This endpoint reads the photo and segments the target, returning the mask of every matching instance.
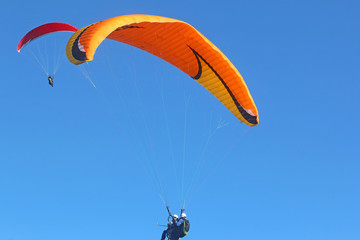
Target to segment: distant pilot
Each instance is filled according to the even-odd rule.
[[[53,83],[54,75],[53,76],[49,75],[48,77],[49,85],[51,85],[53,88],[54,81]]]

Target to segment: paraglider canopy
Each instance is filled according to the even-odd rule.
[[[35,28],[27,33],[20,41],[17,47],[17,50],[19,53],[24,46],[35,39],[50,33],[59,32],[64,31],[75,32],[79,29],[69,24],[56,22],[53,23],[47,23]]]
[[[219,49],[192,26],[182,21],[165,17],[146,15],[126,15],[112,18],[92,24],[79,30],[72,36],[68,42],[66,51],[69,61],[76,65],[84,63],[92,60],[97,48],[105,38],[111,39],[137,47],[159,57],[175,66],[187,74],[198,82],[210,92],[240,120],[251,127],[259,124],[258,111],[243,78],[234,66]]]

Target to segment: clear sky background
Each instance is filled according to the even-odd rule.
[[[360,28],[359,1],[333,1],[241,1],[82,1],[1,1],[0,78],[0,240],[72,240],[159,239],[163,229],[155,223],[167,224],[167,214],[162,198],[167,202],[173,212],[179,212],[184,199],[192,230],[185,239],[304,240],[360,240],[360,165],[359,161],[360,73]],[[107,40],[98,49],[94,61],[83,67],[74,66],[64,58],[65,45],[71,33],[48,35],[30,44],[19,54],[16,47],[22,36],[35,27],[48,22],[67,22],[79,28],[104,19],[125,14],[151,14],[179,19],[191,24],[222,50],[243,75],[259,111],[260,124],[252,128],[241,123],[207,91],[181,71],[151,55],[120,43]],[[62,58],[53,89],[48,85],[46,76],[32,54],[43,47],[51,60],[60,48]],[[56,48],[49,45],[56,38]]]

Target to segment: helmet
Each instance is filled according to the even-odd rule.
[[[173,218],[178,219],[178,215],[174,214],[173,217]]]
[[[181,213],[181,218],[186,218],[186,214],[185,213]]]

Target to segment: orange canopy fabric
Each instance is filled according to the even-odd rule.
[[[174,19],[164,17],[147,15],[126,15],[112,18],[90,25],[79,30],[72,36],[68,42],[66,51],[69,61],[75,64],[80,64],[92,60],[96,50],[99,45],[106,38],[114,40],[128,44],[148,52],[159,57],[175,66],[197,81],[209,91],[223,104],[240,120],[244,123],[250,126],[254,126],[258,124],[258,111],[243,78],[234,66],[220,50],[192,26],[184,22]]]

